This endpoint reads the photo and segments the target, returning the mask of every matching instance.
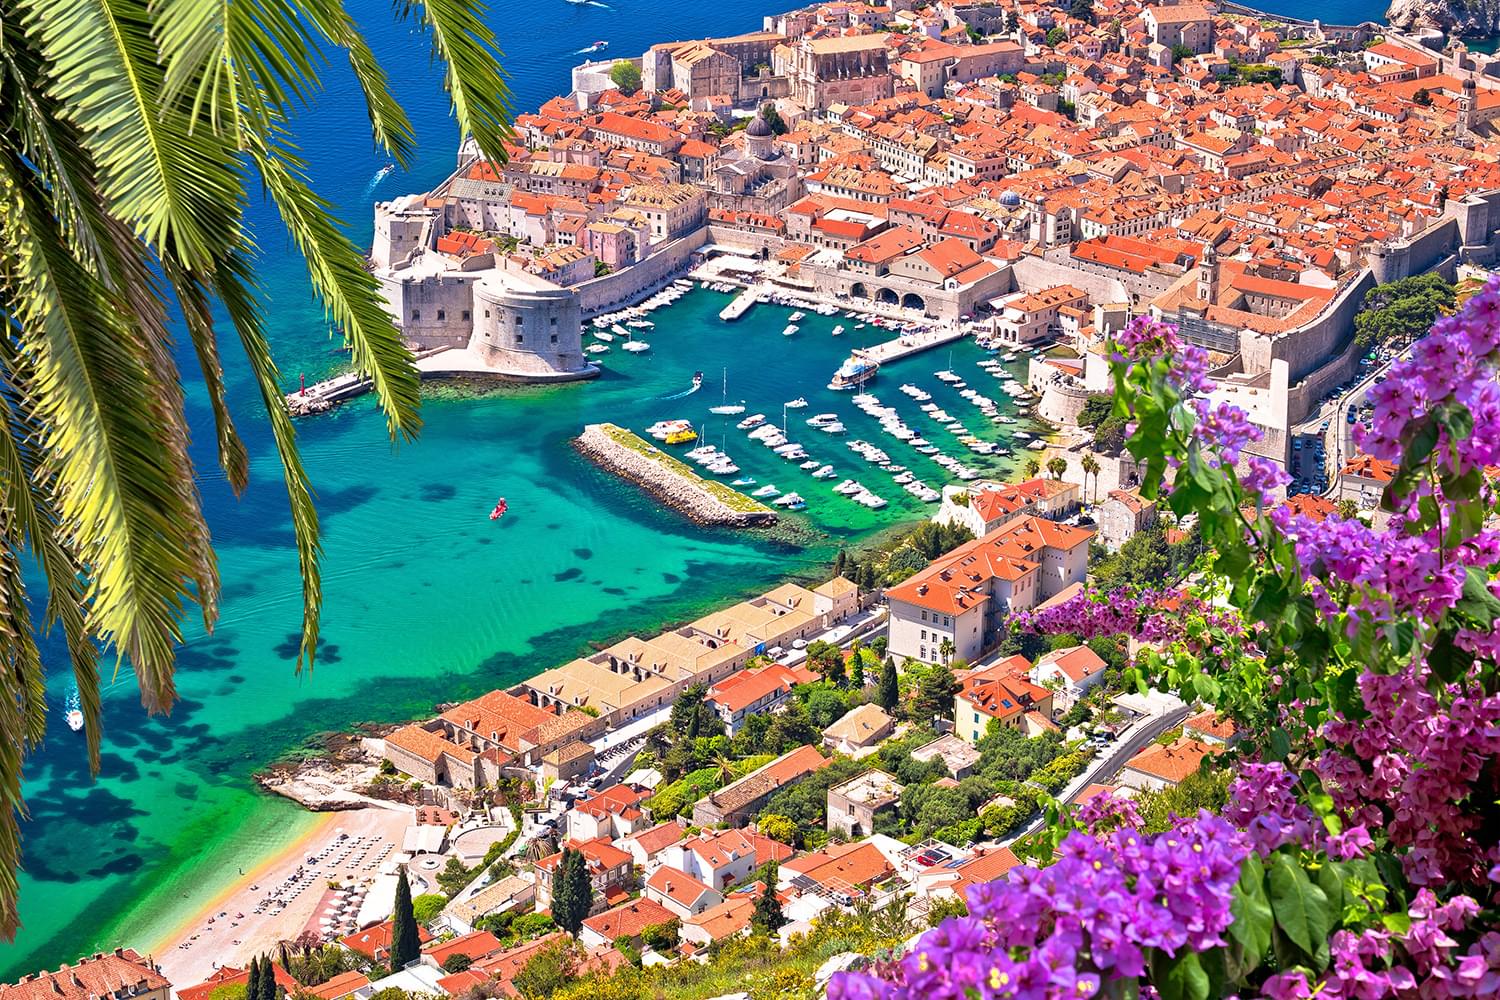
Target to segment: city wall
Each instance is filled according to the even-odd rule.
[[[663,246],[645,260],[620,271],[581,283],[573,288],[578,300],[581,313],[585,318],[627,306],[674,279],[690,260],[693,253],[708,241],[709,227],[701,227],[693,232]]]

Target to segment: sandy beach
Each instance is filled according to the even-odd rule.
[[[387,861],[400,851],[404,832],[414,819],[410,808],[370,808],[320,814],[312,829],[284,850],[243,875],[235,875],[213,900],[150,947],[164,974],[179,988],[203,982],[221,964],[243,967],[252,956],[271,951],[284,939],[295,939],[314,917],[331,880],[345,884],[373,879]],[[275,893],[287,904],[282,908],[264,908],[261,903]],[[321,857],[317,864],[308,864],[309,857]]]

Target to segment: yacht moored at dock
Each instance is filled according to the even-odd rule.
[[[838,369],[828,387],[835,390],[844,390],[861,386],[875,377],[880,365],[864,351],[855,350]]]

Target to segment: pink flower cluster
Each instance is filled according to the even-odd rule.
[[[1383,830],[1392,845],[1403,850],[1408,877],[1418,884],[1481,883],[1487,870],[1500,861],[1500,847],[1484,829],[1476,793],[1481,795],[1483,771],[1500,755],[1500,695],[1488,694],[1472,680],[1448,687],[1441,699],[1429,689],[1425,667],[1410,667],[1392,675],[1364,674],[1359,681],[1363,706],[1369,714],[1359,719],[1333,718],[1322,731],[1329,744],[1315,766],[1342,813],[1352,822]]]
[[[1303,970],[1281,972],[1262,985],[1262,995],[1277,1000],[1310,1000],[1315,997],[1331,1000],[1355,1000],[1468,998],[1500,996],[1500,933],[1488,930],[1464,950],[1453,935],[1468,929],[1480,907],[1471,896],[1459,895],[1441,903],[1429,889],[1421,889],[1409,909],[1411,925],[1403,934],[1369,928],[1357,934],[1347,930],[1335,931],[1330,941],[1331,968],[1313,984]]]

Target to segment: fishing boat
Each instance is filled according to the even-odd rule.
[[[83,729],[85,720],[80,707],[80,696],[76,685],[68,694],[65,707],[65,722],[71,730],[76,732]]]
[[[879,362],[865,352],[856,349],[838,369],[829,385],[829,389],[842,390],[853,388],[864,384],[874,378],[879,368]]]
[[[701,387],[703,379],[703,374],[700,370],[694,373],[692,381],[692,391],[696,391]]]
[[[743,401],[737,404],[727,404],[727,369],[723,369],[722,393],[723,403],[718,406],[711,407],[709,412],[722,415],[733,415],[743,413],[746,408]]]
[[[492,521],[498,520],[506,513],[508,506],[506,499],[502,496],[490,513],[489,518]]]

